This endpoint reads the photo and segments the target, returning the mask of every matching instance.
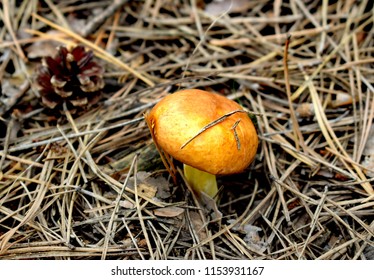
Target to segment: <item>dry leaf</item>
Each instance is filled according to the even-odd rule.
[[[208,237],[204,228],[205,226],[203,222],[199,213],[195,211],[190,211],[189,214],[192,225],[194,230],[198,236],[199,240],[204,240]]]
[[[262,241],[260,235],[259,237],[259,232],[263,231],[262,230],[262,229],[256,226],[254,226],[250,224],[246,224],[242,226],[238,225],[234,226],[233,229],[246,235],[243,239],[250,248],[252,248],[257,251],[262,253],[266,251],[268,245],[266,242]],[[235,220],[228,220],[228,223],[231,224],[235,222]]]
[[[143,197],[144,196],[148,198],[152,198],[155,197],[157,190],[158,189],[154,186],[142,183],[141,183],[137,185],[138,192],[140,195],[141,193]]]
[[[306,118],[314,116],[314,105],[311,103],[302,103],[297,107],[296,111],[297,115],[302,118]]]
[[[176,217],[180,215],[185,211],[183,208],[172,206],[168,207],[160,208],[153,210],[154,215],[162,217]]]
[[[216,200],[212,198],[203,192],[200,195],[200,203],[201,203],[203,207],[202,207],[207,214],[207,215],[210,214],[211,218],[211,220],[220,222],[222,218],[222,214],[218,209],[217,205]]]
[[[147,246],[147,240],[146,239],[142,239],[138,241],[138,247],[142,248],[146,248]]]
[[[154,198],[157,193],[157,198],[161,198],[162,199],[170,197],[170,193],[169,188],[170,188],[169,183],[165,178],[160,176],[156,177],[152,177],[150,173],[141,171],[137,173],[137,188],[138,194],[140,194],[148,198]],[[134,190],[134,180],[135,179],[131,178],[128,186],[129,188]]]
[[[131,209],[135,208],[135,205],[129,201],[127,200],[123,200],[125,201],[120,201],[119,204],[120,206],[127,209]]]
[[[125,238],[120,242],[122,243],[124,248],[129,248],[133,247],[133,243],[131,238],[125,237],[127,238]]]
[[[61,43],[57,41],[51,40],[39,40],[37,41],[36,41],[26,48],[27,56],[30,59],[35,59],[44,57],[49,56],[54,57],[57,53],[57,47],[61,45]],[[53,30],[51,31],[46,32],[46,35],[51,35],[56,37],[60,37],[64,34],[58,31]]]
[[[156,194],[158,198],[163,199],[169,198],[171,194],[170,193],[170,184],[167,179],[161,176],[154,177],[151,173],[141,171],[137,173],[137,177],[138,181],[149,186],[153,186],[156,190],[157,194]]]
[[[13,106],[17,104],[18,101],[26,91],[29,86],[29,82],[27,80],[15,78],[10,78],[12,79],[3,79],[2,82],[0,96],[0,116],[1,116],[6,112],[10,110]]]

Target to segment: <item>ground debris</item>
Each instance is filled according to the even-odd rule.
[[[181,259],[278,259],[283,260],[314,259],[373,259],[373,149],[374,83],[373,70],[372,1],[171,1],[95,1],[35,1],[32,10],[20,1],[3,1],[0,11],[4,24],[0,26],[0,77],[1,83],[0,106],[0,259]],[[220,193],[215,199],[207,199],[190,192],[179,174],[174,179],[166,170],[154,144],[144,117],[161,98],[183,88],[195,88],[218,93],[236,101],[252,116],[258,131],[260,143],[255,161],[242,173],[229,176],[217,176]],[[35,67],[41,63],[44,56],[51,55],[56,45],[71,47],[83,45],[104,69],[102,95],[88,110],[75,115],[62,105],[59,112],[41,105],[39,91],[34,85]],[[170,158],[178,171],[182,164]]]

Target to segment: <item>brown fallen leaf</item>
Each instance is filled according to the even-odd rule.
[[[2,84],[0,90],[0,116],[1,116],[11,109],[11,108],[17,104],[17,103],[30,87],[30,83],[26,80],[21,81],[21,79],[19,78],[4,79],[2,80]]]
[[[218,207],[215,199],[202,192],[199,198],[203,208],[207,215],[210,215],[212,221],[216,221],[216,222],[220,223],[222,218],[222,214],[218,209]]]
[[[268,245],[264,240],[263,242],[259,234],[262,230],[262,229],[256,226],[249,224],[245,224],[241,226],[237,225],[233,227],[233,230],[243,233],[245,235],[243,239],[248,246],[256,251],[263,253],[265,252],[268,246]],[[228,223],[231,224],[235,222],[235,220],[228,220]]]
[[[121,207],[128,209],[132,209],[135,208],[135,205],[131,202],[127,200],[123,200],[125,201],[120,201],[120,203],[119,203]]]
[[[196,211],[190,211],[189,214],[192,225],[192,226],[198,237],[200,241],[203,240],[205,240],[207,238],[207,234],[204,228],[206,226],[202,220],[200,214]]]
[[[179,207],[171,206],[169,207],[160,208],[153,210],[154,215],[162,217],[176,217],[184,213],[185,209]]]
[[[137,178],[139,183],[142,183],[148,186],[150,186],[156,190],[156,192],[155,196],[157,196],[157,198],[164,199],[169,198],[171,194],[170,193],[170,184],[166,178],[162,176],[152,176],[152,174],[148,172],[139,171],[137,174]]]
[[[40,40],[33,42],[30,46],[26,47],[27,57],[30,59],[35,59],[44,57],[49,56],[54,57],[57,53],[57,47],[61,45],[61,43],[57,41],[51,40]],[[45,33],[45,35],[58,38],[61,38],[65,36],[64,34],[58,31],[52,30],[54,31],[49,31]]]
[[[311,103],[302,103],[296,108],[296,112],[299,117],[304,118],[308,118],[314,116],[315,112],[314,111],[314,105]]]
[[[143,183],[139,183],[137,187],[138,189],[138,193],[139,193],[148,198],[152,198],[155,197],[157,190],[158,189],[154,186],[147,184]]]
[[[142,194],[141,195],[151,199],[155,197],[158,190],[158,189],[151,180],[147,179],[150,177],[145,176],[149,173],[145,172],[138,172],[137,175],[137,190],[138,194]],[[134,180],[132,177],[129,182],[128,187],[133,190],[134,190]]]

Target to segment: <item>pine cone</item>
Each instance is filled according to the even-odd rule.
[[[39,86],[39,90],[43,104],[52,109],[62,109],[62,105],[65,101],[68,109],[81,108],[87,108],[96,103],[100,97],[101,91],[104,86],[103,73],[103,68],[93,61],[93,51],[85,51],[84,46],[76,46],[70,51],[65,47],[59,47],[57,55],[54,58],[50,57],[43,58],[43,63],[37,69],[37,74],[36,81]]]

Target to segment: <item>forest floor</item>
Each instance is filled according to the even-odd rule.
[[[372,1],[263,0],[251,1],[156,0],[134,1],[10,1],[2,1],[0,17],[0,259],[276,259],[286,260],[309,259],[374,259],[374,125],[374,18]],[[165,170],[143,116],[163,97],[183,88],[198,88],[224,95],[240,104],[254,116],[259,139],[258,153],[254,161],[242,174],[217,177],[220,190],[218,202],[203,203],[189,189],[179,171],[176,184]],[[95,61],[105,72],[97,74],[104,83],[92,105],[74,110],[65,106],[51,109],[42,101],[40,87],[36,84],[38,69],[47,56],[54,57],[60,45],[70,48],[80,45],[93,52]]]

